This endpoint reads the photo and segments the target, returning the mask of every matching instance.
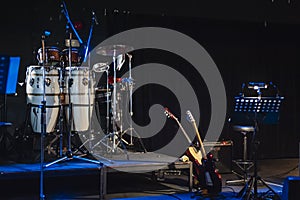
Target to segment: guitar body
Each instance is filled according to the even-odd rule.
[[[222,188],[222,183],[221,176],[217,171],[215,167],[214,159],[210,153],[206,156],[208,158],[202,158],[200,161],[197,156],[197,152],[195,152],[196,148],[194,147],[190,147],[186,150],[186,154],[190,160],[193,164],[193,169],[194,179],[193,183],[195,188],[199,188],[204,191],[205,190],[209,194],[217,194],[221,192]]]
[[[201,166],[202,162],[202,158],[203,160],[202,154],[201,152],[197,150],[194,146],[190,146],[186,151],[187,156],[188,156],[190,161],[199,163]]]

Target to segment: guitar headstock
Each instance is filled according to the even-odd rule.
[[[196,121],[195,120],[190,110],[187,110],[186,112],[187,116],[187,120],[192,123]]]
[[[168,118],[171,118],[177,120],[177,118],[171,113],[167,107],[166,106],[164,110],[166,110],[164,112]]]

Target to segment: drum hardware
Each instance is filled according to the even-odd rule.
[[[127,53],[127,55],[129,59],[129,77],[128,81],[129,87],[129,100],[130,106],[129,110],[130,114],[130,120],[129,125],[130,125],[129,129],[130,135],[130,145],[133,145],[133,137],[132,130],[133,132],[132,119],[133,114],[132,101],[133,84],[132,74],[131,71],[132,67],[131,62],[132,64],[132,55],[131,55]]]
[[[111,92],[109,88],[109,67],[108,63],[98,63],[93,65],[93,70],[96,72],[105,72],[106,74],[106,87],[105,91],[106,103],[106,133],[108,136],[109,132],[109,113],[110,115],[109,108],[109,102],[110,104],[109,98],[111,94]],[[99,115],[99,119],[100,118],[100,114],[99,113],[98,117]],[[96,94],[96,89],[95,92]]]
[[[112,100],[112,106],[111,104],[112,110],[112,133],[107,134],[103,139],[99,141],[96,145],[99,143],[106,144],[102,141],[111,138],[112,140],[112,147],[108,148],[114,153],[116,151],[118,146],[122,141],[117,129],[118,128],[116,123],[117,119],[117,80],[116,73],[117,75],[117,70],[120,70],[124,62],[124,57],[123,55],[128,51],[132,51],[133,49],[132,47],[124,45],[107,45],[109,46],[104,46],[97,49],[96,53],[100,55],[107,56],[112,56],[113,66],[113,84],[112,82],[113,87]],[[109,80],[107,80],[108,84]]]
[[[109,76],[107,79],[107,84],[106,88],[108,88],[108,85],[112,85],[112,98],[111,102],[112,114],[112,121],[111,119],[112,127],[112,133],[107,133],[104,138],[94,145],[95,148],[100,143],[104,144],[113,154],[116,151],[118,146],[121,145],[124,147],[126,154],[126,149],[124,144],[129,145],[133,145],[133,134],[132,119],[133,113],[132,104],[132,100],[133,80],[131,72],[131,66],[132,56],[126,52],[132,51],[133,47],[128,46],[124,45],[109,45],[107,46],[103,46],[97,49],[95,53],[105,56],[111,56],[113,63],[113,76]],[[129,89],[130,107],[129,111],[130,117],[129,128],[123,131],[123,112],[121,106],[121,95],[120,91],[128,91]],[[122,67],[125,62],[125,58],[126,54],[129,59],[129,78],[118,78],[116,75],[117,71],[121,70]],[[130,141],[126,141],[122,136],[129,131],[130,137]],[[107,140],[112,143],[112,146],[107,145]],[[108,94],[107,97],[107,109],[109,105]],[[95,67],[100,67],[99,65],[95,65]],[[138,134],[135,132],[139,138]],[[145,146],[142,144],[143,148]],[[109,118],[107,115],[107,119]]]
[[[93,71],[99,73],[106,72],[106,74],[109,69],[109,67],[108,63],[97,63],[93,65]]]
[[[43,183],[44,165],[44,138],[46,134],[46,92],[46,88],[45,81],[43,81],[43,90],[42,88],[43,94],[41,104],[40,106],[41,110],[41,124],[40,122],[41,127],[40,146],[41,144],[40,151],[40,199],[43,200],[44,200],[45,196],[43,193]],[[42,80],[45,80],[45,40],[46,36],[50,36],[45,34],[42,34],[41,42],[42,46],[42,60],[40,61],[42,65]]]
[[[59,135],[55,135],[54,137],[49,143],[46,147],[46,152],[47,150],[48,154],[52,154],[51,153],[55,155],[56,157],[57,155],[57,154],[55,150],[54,150],[52,146],[60,137]]]

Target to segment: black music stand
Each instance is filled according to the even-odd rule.
[[[249,97],[239,96],[235,97],[235,101],[234,112],[233,118],[241,123],[250,124],[254,124],[253,141],[252,143],[253,147],[254,175],[250,178],[238,194],[239,197],[243,199],[250,199],[252,188],[253,190],[254,199],[257,199],[257,182],[260,181],[264,185],[277,196],[279,196],[262,178],[258,176],[257,171],[257,151],[259,142],[256,137],[259,130],[258,124],[277,124],[279,117],[279,113],[281,105],[284,99],[285,98],[278,95],[274,97],[269,97],[263,96],[262,98],[260,91],[258,91],[258,97]]]
[[[19,70],[20,61],[20,57],[14,56],[12,56],[0,55],[0,95],[3,96],[1,100],[0,110],[4,112],[0,112],[1,114],[1,118],[0,127],[5,127],[10,126],[13,124],[9,122],[6,122],[7,118],[7,108],[6,103],[7,99],[7,95],[15,95],[16,91],[18,74]],[[13,139],[11,135],[6,133],[5,129],[1,140],[5,142],[8,136],[10,140],[14,140]]]

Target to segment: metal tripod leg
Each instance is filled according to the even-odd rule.
[[[261,177],[257,176],[258,177],[252,176],[242,189],[240,191],[238,194],[238,196],[239,198],[247,200],[251,198],[252,190],[254,190],[253,197],[255,199],[257,199],[257,191],[255,191],[255,184],[257,184],[259,182],[263,184],[266,187],[279,199],[281,199],[279,195],[276,192],[276,191],[271,188]]]
[[[254,153],[253,151],[254,160],[254,174],[250,179],[245,185],[239,193],[238,196],[242,198],[247,200],[251,198],[251,193],[253,198],[254,199],[258,199],[257,185],[259,181],[261,183],[269,189],[274,195],[280,199],[280,196],[258,175],[257,164],[257,153],[256,151],[258,147],[259,141],[255,141],[255,139],[253,143],[254,147]],[[253,194],[252,192],[253,189]]]

